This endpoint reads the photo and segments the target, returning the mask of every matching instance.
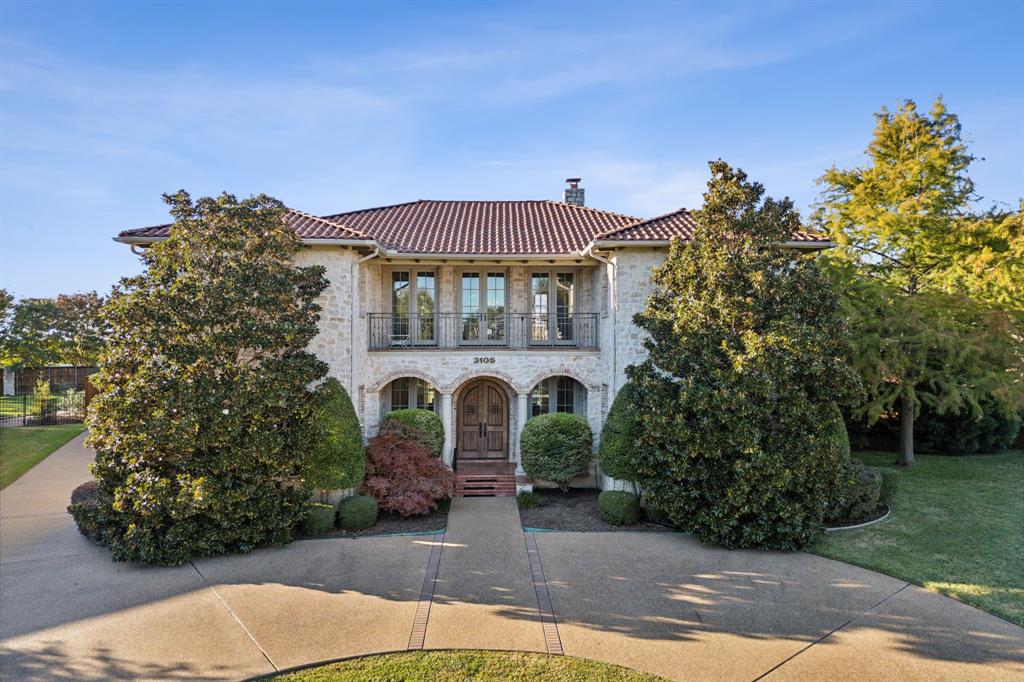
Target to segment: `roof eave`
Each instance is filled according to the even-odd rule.
[[[300,240],[303,245],[310,246],[320,245],[325,246],[340,246],[373,247],[377,246],[376,242],[372,240],[360,239],[348,239],[316,238],[308,239],[304,238]],[[116,242],[126,244],[147,245],[166,240],[169,237],[147,237],[119,236],[112,239]]]
[[[549,253],[463,253],[405,252],[385,249],[382,257],[392,259],[445,260],[579,260],[586,258],[582,252],[560,253],[555,254]]]
[[[595,240],[593,243],[594,247],[628,247],[632,246],[641,247],[664,247],[670,245],[670,240]],[[832,241],[803,241],[792,240],[781,243],[781,247],[805,250],[822,250],[837,247],[836,243]]]

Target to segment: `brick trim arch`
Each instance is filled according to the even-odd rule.
[[[466,383],[475,379],[487,378],[497,380],[504,384],[511,392],[513,399],[517,392],[521,392],[520,387],[512,378],[511,376],[503,372],[491,370],[471,370],[460,375],[446,387],[444,388],[444,392],[455,394]]]
[[[582,385],[589,393],[598,391],[601,387],[597,384],[590,384],[585,377],[575,370],[564,366],[554,370],[546,370],[536,375],[531,381],[524,385],[527,393],[532,392],[540,382],[546,379],[557,376],[567,376],[572,378]]]
[[[394,380],[404,378],[416,378],[421,379],[426,382],[438,392],[442,392],[442,386],[431,376],[421,371],[410,369],[391,371],[377,382],[371,385],[367,390],[371,392],[378,393],[382,391]]]

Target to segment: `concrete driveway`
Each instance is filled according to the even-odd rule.
[[[521,533],[511,498],[456,500],[445,535],[316,540],[166,569],[112,563],[108,553],[80,536],[65,509],[71,489],[85,480],[91,455],[78,437],[0,493],[0,677],[7,679],[236,679],[323,660],[410,647],[440,648],[467,647],[548,651],[608,661],[682,680],[822,679],[1024,679],[1024,630],[962,604],[878,574],[811,555],[719,550],[680,535],[637,533]]]

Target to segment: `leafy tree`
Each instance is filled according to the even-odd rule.
[[[638,428],[637,473],[650,505],[666,514],[674,525],[692,529],[704,541],[743,547],[792,548],[805,546],[820,530],[831,491],[841,472],[840,456],[834,442],[832,402],[848,402],[855,394],[857,382],[849,363],[848,331],[840,314],[838,296],[813,259],[781,248],[801,223],[791,201],[765,198],[763,187],[723,161],[711,162],[711,176],[702,209],[696,212],[693,243],[673,243],[666,261],[652,273],[656,289],[635,321],[646,333],[647,360],[626,370],[635,387]]]
[[[169,238],[143,253],[144,273],[119,282],[102,312],[112,332],[94,380],[99,392],[89,412],[90,444],[98,451],[92,470],[98,482],[96,505],[76,515],[81,529],[111,547],[115,559],[177,565],[191,557],[249,550],[264,543],[287,542],[302,515],[309,490],[299,484],[305,458],[317,434],[317,426],[306,419],[312,394],[308,387],[324,376],[328,367],[305,349],[317,332],[318,296],[326,286],[323,267],[295,267],[292,260],[301,243],[285,222],[283,204],[263,194],[240,201],[228,194],[194,201],[183,191],[165,197],[175,221]]]
[[[94,365],[97,361],[109,330],[104,323],[100,313],[104,300],[94,291],[85,293],[61,294],[54,301],[56,316],[54,329],[58,351],[62,361],[77,366]]]
[[[814,220],[831,234],[840,247],[829,258],[833,275],[845,297],[855,328],[855,362],[866,387],[868,399],[855,413],[871,422],[895,408],[901,415],[900,464],[914,464],[913,421],[922,401],[940,413],[979,410],[979,400],[989,395],[1009,405],[1019,404],[1022,366],[1019,317],[990,304],[1013,301],[1019,306],[1021,237],[1019,217],[991,215],[980,218],[969,214],[975,188],[967,172],[973,158],[962,139],[960,122],[938,99],[928,114],[919,113],[914,102],[907,100],[894,112],[883,109],[876,117],[874,136],[866,151],[868,164],[848,170],[831,168],[819,181],[825,188]]]
[[[55,299],[45,298],[27,298],[15,302],[10,294],[4,291],[0,301],[3,305],[3,325],[0,334],[0,364],[28,367],[40,367],[59,362],[81,366],[95,364],[107,331],[100,316],[102,300],[95,292],[60,295]]]
[[[28,298],[18,300],[12,307],[9,324],[5,332],[2,351],[4,364],[25,367],[41,367],[60,361],[60,345],[54,330],[59,313],[53,300],[44,298]]]

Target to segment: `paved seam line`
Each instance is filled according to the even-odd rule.
[[[535,533],[528,532],[524,534],[532,577],[541,619],[547,653],[560,655],[564,654],[563,648],[549,592],[543,570],[535,537]]]
[[[435,537],[431,547],[426,570],[414,618],[407,649],[423,649],[425,637],[440,561],[446,533],[442,533],[439,539]]]
[[[824,635],[815,640],[783,660],[771,668],[755,678],[752,682],[757,682],[786,664],[815,645],[823,641],[835,633],[849,625],[910,586],[910,583],[906,583],[900,588],[894,592],[888,595],[874,604]]]
[[[220,602],[238,624],[274,670],[279,673],[280,669],[273,661],[266,650],[261,646],[254,636],[226,602],[215,588],[191,560],[189,563]]]

